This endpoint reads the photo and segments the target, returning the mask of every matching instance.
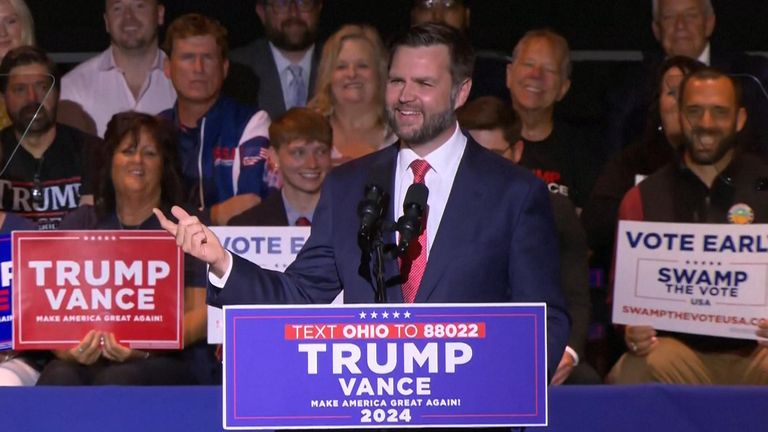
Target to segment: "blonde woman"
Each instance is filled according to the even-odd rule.
[[[34,23],[29,9],[23,0],[0,0],[0,60],[12,49],[22,45],[35,45],[34,30]],[[0,129],[7,127],[11,123],[3,101],[0,98]]]
[[[378,32],[371,25],[344,25],[326,41],[318,69],[316,93],[308,105],[328,118],[333,130],[333,143],[332,158],[335,165],[369,154],[397,140],[387,125],[384,103],[384,92],[387,74],[387,56]]]

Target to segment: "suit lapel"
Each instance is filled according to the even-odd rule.
[[[475,217],[467,217],[472,202],[476,201],[484,192],[481,182],[477,181],[482,172],[477,164],[477,158],[480,146],[468,137],[467,145],[459,165],[434,243],[431,247],[426,269],[416,296],[415,302],[426,302],[446,272],[449,265],[458,265],[452,258],[453,254],[463,248],[472,241],[470,237],[473,230],[472,221],[481,220]]]
[[[259,98],[260,108],[266,110],[271,113],[284,113],[286,110],[279,72],[267,39],[263,39],[259,49],[262,54],[254,61],[263,64],[263,72],[260,77],[261,80],[259,88],[260,95],[265,95]]]

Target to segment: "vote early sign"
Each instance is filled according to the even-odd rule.
[[[383,304],[379,305],[305,306],[225,306],[224,426],[228,429],[331,428],[491,427],[532,425],[543,426],[547,423],[546,336],[546,310],[544,304]]]
[[[183,254],[177,246],[173,237],[162,231],[118,231],[103,231],[13,232],[14,328],[14,349],[53,349],[68,348],[76,344],[92,329],[113,332],[120,343],[133,348],[178,349],[183,347],[182,332],[184,276]]]

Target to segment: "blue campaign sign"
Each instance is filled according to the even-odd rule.
[[[228,429],[317,428],[356,428],[542,426],[547,424],[546,313],[545,304],[463,304],[441,305],[419,304],[386,304],[382,305],[298,306],[225,306],[224,427]]]
[[[10,235],[0,235],[0,350],[6,350],[11,348],[12,342],[12,311],[11,292],[12,270],[11,239]]]

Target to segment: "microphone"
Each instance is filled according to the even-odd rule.
[[[404,214],[398,220],[397,225],[397,229],[400,234],[400,238],[398,243],[396,252],[397,256],[401,256],[405,254],[412,240],[418,237],[422,230],[422,221],[427,202],[429,191],[425,184],[421,183],[414,183],[407,190],[403,206]]]
[[[384,191],[378,184],[369,184],[365,186],[363,199],[358,205],[357,212],[360,219],[360,226],[358,232],[358,244],[363,251],[370,252],[372,248],[374,237],[377,231],[378,225],[383,214]]]

